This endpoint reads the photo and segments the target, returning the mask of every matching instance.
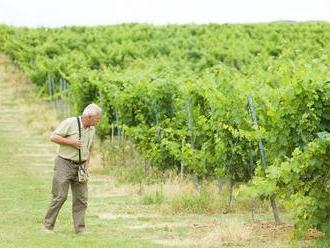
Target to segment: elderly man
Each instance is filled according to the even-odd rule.
[[[55,129],[50,138],[52,142],[59,144],[58,155],[55,160],[54,174],[52,184],[52,199],[48,210],[44,220],[43,227],[46,232],[52,232],[59,212],[64,202],[66,201],[68,193],[69,185],[71,185],[72,197],[72,212],[74,227],[76,233],[85,233],[85,214],[87,207],[88,191],[86,182],[79,182],[78,177],[78,170],[80,166],[87,170],[89,165],[92,144],[95,131],[95,126],[100,121],[102,109],[95,104],[90,104],[84,109],[83,114],[79,118],[75,117],[67,118]],[[80,125],[80,134],[78,127]],[[78,119],[80,123],[78,124]]]

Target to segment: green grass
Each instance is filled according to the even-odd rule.
[[[87,216],[87,222],[90,233],[85,236],[77,236],[73,232],[70,208],[71,204],[70,200],[66,202],[60,214],[56,228],[56,233],[52,235],[42,234],[40,227],[50,199],[50,188],[51,178],[38,178],[32,161],[26,160],[21,160],[15,157],[15,149],[22,143],[23,139],[7,139],[4,135],[4,133],[0,133],[0,169],[0,182],[1,186],[0,197],[0,247],[106,247],[158,247],[149,241],[137,240],[134,234],[126,234],[123,231],[123,220],[105,221],[98,218],[93,214],[93,208],[89,209]]]
[[[164,196],[162,192],[162,191],[158,190],[156,192],[148,194],[143,196],[142,200],[142,204],[146,205],[159,204],[163,203],[164,201]]]
[[[210,195],[206,192],[202,191],[194,194],[188,194],[184,196],[174,198],[170,203],[172,211],[178,213],[187,211],[193,213],[205,214],[214,212],[214,211],[218,210],[216,205],[215,199],[212,199]]]

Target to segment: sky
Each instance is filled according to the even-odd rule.
[[[132,23],[171,24],[175,23],[179,24],[188,23],[254,23],[278,21],[326,21],[330,22],[330,0],[0,0],[0,23],[18,26],[26,26],[35,27],[39,26],[52,27],[56,27],[74,25],[104,25],[124,23]]]

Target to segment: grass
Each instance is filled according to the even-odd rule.
[[[164,201],[164,196],[161,190],[158,190],[154,193],[148,194],[143,196],[142,199],[142,204],[146,205],[159,204],[163,203]]]
[[[93,161],[92,175],[89,185],[89,206],[86,218],[89,233],[83,236],[75,235],[73,231],[70,196],[60,212],[54,234],[50,235],[42,232],[40,226],[49,203],[55,146],[49,145],[48,133],[58,122],[49,106],[34,96],[34,88],[6,58],[0,56],[0,110],[5,111],[0,123],[0,247],[66,247],[171,247],[291,247],[319,247],[315,239],[291,242],[290,238],[293,228],[289,224],[273,225],[270,211],[265,210],[258,213],[258,221],[253,222],[248,212],[240,208],[248,205],[235,203],[237,207],[233,213],[222,215],[226,194],[218,195],[215,184],[205,186],[206,191],[195,193],[191,183],[173,176],[168,176],[168,180],[160,182],[156,181],[142,185],[136,184],[125,184],[123,179],[130,171],[130,167],[116,167],[117,172],[121,170],[123,177],[119,182],[114,175],[109,175],[108,168],[103,168],[98,162],[99,157],[97,151]],[[115,171],[110,167],[110,174]],[[6,62],[6,69],[2,66]],[[42,112],[42,118],[38,118]]]

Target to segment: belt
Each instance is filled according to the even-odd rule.
[[[59,158],[63,159],[70,162],[71,163],[78,165],[80,164],[79,161],[76,161],[69,159],[59,156],[57,157],[61,157]],[[85,160],[80,163],[83,164],[87,161]]]

